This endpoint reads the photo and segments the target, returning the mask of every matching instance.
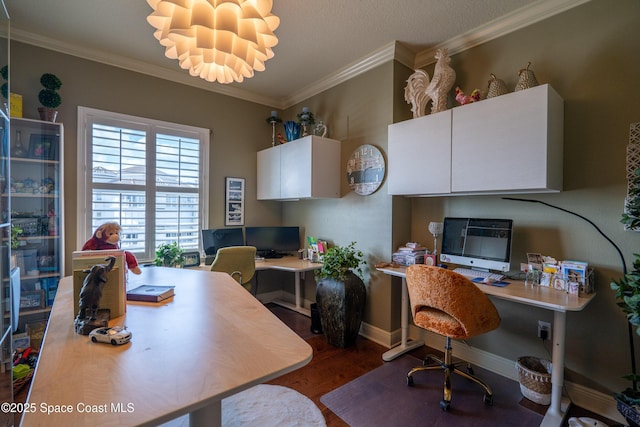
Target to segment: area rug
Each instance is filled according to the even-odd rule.
[[[281,386],[260,384],[222,400],[222,427],[326,427],[326,422],[320,410],[309,398],[290,388]],[[158,427],[186,427],[190,425],[188,416],[184,416],[163,424]]]
[[[481,387],[471,381],[457,375],[451,377],[453,390],[451,408],[447,413],[440,409],[439,403],[442,399],[443,373],[439,371],[418,372],[414,375],[415,385],[411,387],[407,386],[406,374],[413,367],[421,365],[421,360],[409,355],[404,355],[320,397],[321,402],[352,427],[369,426],[405,426],[412,425],[449,427],[453,426],[494,427],[498,426],[537,427],[542,422],[543,416],[526,408],[519,403],[523,398],[518,383],[475,366],[474,373],[489,384],[494,394],[493,406],[486,406],[483,401],[484,392]]]
[[[309,398],[290,388],[276,385],[269,385],[261,384],[222,400],[222,426],[227,427],[323,427],[327,425],[320,410]]]

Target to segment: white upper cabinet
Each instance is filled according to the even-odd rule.
[[[323,198],[340,198],[340,141],[311,135],[287,143],[263,150],[257,153],[257,200],[277,200]]]
[[[529,193],[557,192],[562,190],[563,134],[564,102],[548,84],[512,93],[451,109],[444,112],[389,125],[389,194],[408,195],[443,195]],[[449,132],[435,125],[442,121],[438,116],[450,113],[450,123]]]
[[[283,146],[279,145],[271,148],[260,151],[257,154],[257,197],[259,200],[280,199],[281,191],[280,185],[281,175],[281,169],[280,165],[281,151]]]
[[[431,194],[446,194],[451,192],[451,131],[452,115],[451,110],[441,112],[402,122],[389,126],[388,131],[388,190],[389,194],[402,195]]]
[[[557,192],[562,189],[563,131],[563,100],[548,84],[470,104],[453,110],[452,143],[452,172],[451,189],[453,193]]]

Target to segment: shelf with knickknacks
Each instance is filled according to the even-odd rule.
[[[272,128],[272,146],[276,146],[276,127],[277,123],[282,123],[282,119],[279,118],[278,115],[277,111],[271,111],[271,115],[266,119],[267,123],[271,124]]]

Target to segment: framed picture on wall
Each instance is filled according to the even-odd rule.
[[[240,226],[244,225],[244,210],[245,178],[225,177],[225,226]]]

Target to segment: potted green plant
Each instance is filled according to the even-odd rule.
[[[41,76],[40,81],[44,88],[39,93],[39,100],[43,107],[39,107],[38,110],[40,114],[41,120],[47,120],[45,121],[55,122],[57,115],[57,109],[61,103],[61,97],[57,92],[62,85],[61,81],[55,74],[46,73]]]
[[[10,245],[11,249],[17,249],[20,245],[19,237],[23,234],[23,229],[17,225],[13,224],[11,225],[10,236]]]
[[[615,291],[618,305],[626,316],[628,321],[630,348],[634,349],[634,333],[640,335],[640,254],[634,253],[633,270],[629,273],[623,258],[623,276],[611,282],[611,289]],[[632,373],[623,377],[631,382],[631,386],[621,392],[615,394],[618,410],[632,427],[640,425],[640,391],[637,386],[640,378],[635,369],[635,355],[632,349],[631,353]],[[640,226],[640,167],[634,171],[634,177],[631,183],[625,203],[625,210],[620,221],[630,230],[637,230]]]
[[[362,279],[362,271],[361,266],[367,263],[363,259],[363,253],[355,248],[355,242],[351,242],[348,246],[332,246],[322,258],[322,268],[316,271],[317,286],[316,299],[322,327],[327,340],[331,344],[341,348],[345,348],[354,344],[359,332],[366,301],[366,288]]]
[[[626,316],[629,323],[638,335],[640,335],[640,305],[640,254],[634,254],[633,270],[630,273],[625,271],[623,276],[617,280],[613,280],[610,286],[616,293],[616,298],[619,300],[618,305]],[[623,377],[631,382],[632,386],[620,392],[615,394],[619,412],[624,416],[631,426],[636,426],[640,425],[640,392],[638,389],[638,383],[640,376],[634,372]],[[633,333],[630,336],[631,345],[633,345]]]
[[[184,262],[184,250],[178,246],[177,241],[172,243],[166,243],[159,246],[156,250],[156,257],[153,263],[158,266],[181,267]]]

